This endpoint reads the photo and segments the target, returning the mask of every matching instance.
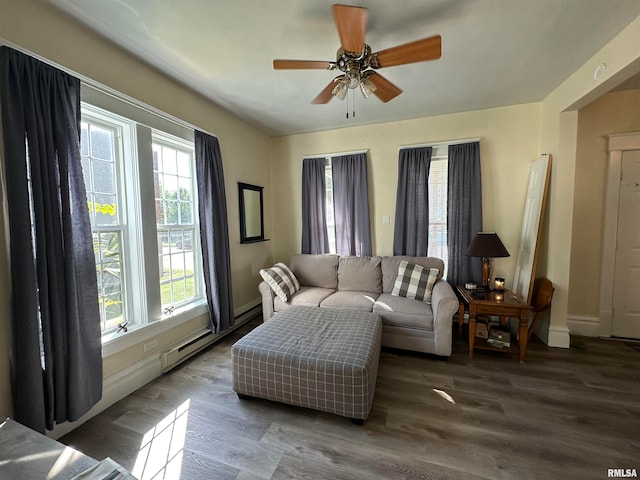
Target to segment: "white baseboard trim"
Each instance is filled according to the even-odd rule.
[[[572,335],[576,335],[593,337],[597,337],[601,335],[602,326],[599,316],[575,315],[569,315],[567,318],[567,326]]]
[[[162,375],[160,352],[156,352],[126,367],[103,380],[103,393],[102,398],[92,409],[79,419],[73,422],[68,422],[58,425],[51,431],[47,431],[47,436],[57,439],[65,435],[114,404],[161,375]],[[220,338],[238,328],[260,314],[261,298],[259,297],[233,311],[236,318],[236,325],[223,333]]]
[[[57,439],[63,436],[84,423],[94,416],[100,413],[112,405],[161,375],[161,369],[159,353],[155,353],[136,362],[104,379],[103,386],[103,393],[102,398],[89,412],[79,419],[73,422],[67,422],[56,426],[51,432],[47,432],[47,436]]]
[[[550,325],[548,333],[548,340],[547,345],[551,347],[564,348],[569,348],[570,344],[570,332],[568,328],[564,326],[560,327]]]

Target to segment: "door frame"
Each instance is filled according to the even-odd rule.
[[[621,170],[623,151],[640,150],[640,131],[621,134],[613,134],[608,136],[608,169],[607,173],[603,230],[602,258],[600,288],[600,336],[612,337],[613,319],[613,293],[618,225],[618,207],[619,203]]]

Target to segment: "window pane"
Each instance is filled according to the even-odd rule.
[[[117,207],[117,196],[114,194],[95,194],[93,197],[93,202],[94,220],[96,225],[107,226],[118,224]]]
[[[94,159],[92,163],[93,183],[94,191],[102,193],[115,193],[115,172],[113,163]]]
[[[113,131],[92,124],[89,126],[90,136],[89,142],[90,141],[89,149],[92,158],[107,160],[112,160],[113,155],[112,154],[114,143],[114,136]]]
[[[124,304],[123,299],[124,290],[121,248],[121,235],[119,231],[104,232],[94,233],[94,249],[98,282],[99,303],[103,330],[110,328],[123,321]]]
[[[85,157],[88,156],[89,149],[88,136],[88,124],[82,121],[81,126],[81,137],[80,150],[81,156]]]

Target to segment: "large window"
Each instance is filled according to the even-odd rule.
[[[101,319],[103,333],[112,332],[124,325],[128,328],[165,318],[181,308],[189,308],[203,301],[201,263],[194,177],[193,142],[140,124],[105,110],[83,103],[81,127],[81,154],[93,235]],[[145,195],[146,185],[153,185],[155,198]]]

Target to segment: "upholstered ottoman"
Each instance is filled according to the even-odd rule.
[[[337,310],[309,307],[295,307],[278,313],[235,343],[231,348],[232,360],[233,390],[241,397],[257,397],[332,413],[361,421],[367,418],[373,402],[380,350],[382,326],[377,314],[352,310]]]

